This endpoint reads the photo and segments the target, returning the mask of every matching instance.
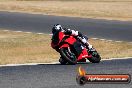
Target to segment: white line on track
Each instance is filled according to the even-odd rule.
[[[132,42],[128,42],[131,44],[132,44]]]
[[[124,59],[128,59],[132,58],[132,57],[123,57],[121,58],[112,58],[106,59],[102,59],[102,61],[107,60],[119,60]]]
[[[123,41],[114,41],[120,43]]]
[[[48,64],[46,65],[51,64],[59,64],[59,62],[53,62],[49,63],[31,63],[19,64],[12,64],[0,65],[0,67],[5,67],[18,66],[28,66],[35,65],[39,65]]]
[[[100,38],[90,38],[96,40]]]
[[[107,39],[100,39],[98,40],[104,41]]]
[[[6,32],[10,30],[2,30]]]
[[[105,40],[111,42],[114,40]]]
[[[96,40],[107,41],[112,42],[113,40],[102,39],[96,38],[90,38]],[[37,33],[35,34],[43,35],[45,33]],[[117,42],[120,43],[124,41],[115,41],[113,42]],[[12,31],[15,32],[19,32],[17,33],[22,32],[24,31],[22,31]],[[33,33],[31,32],[23,32],[26,33]],[[2,30],[5,31],[11,31],[9,30]],[[132,44],[132,42],[130,42],[128,43]],[[48,35],[52,35],[54,34],[50,34]]]
[[[22,31],[13,31],[16,32],[24,32]]]
[[[39,65],[46,65],[50,64],[48,65],[53,64],[61,64],[58,62],[53,62],[49,63],[31,63],[19,64],[12,64],[0,65],[0,67],[5,67],[18,66],[26,66]],[[115,60],[128,59],[132,58],[132,57],[126,57],[122,58],[113,58],[107,59],[103,59],[100,61],[111,60]],[[90,62],[88,60],[85,61]]]
[[[45,33],[38,33],[36,34],[40,34],[40,35]]]
[[[31,32],[24,32],[27,33],[33,33]]]

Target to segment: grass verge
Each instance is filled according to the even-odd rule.
[[[80,17],[95,18],[102,19],[119,20],[132,20],[132,0],[72,0],[74,1],[66,0],[39,0],[41,1],[33,0],[34,1],[26,0],[22,0],[14,1],[16,0],[10,1],[12,0],[8,0],[4,1],[0,1],[0,11],[15,11],[20,12],[33,13],[37,13],[51,15],[67,16]]]
[[[36,63],[51,62],[58,61],[59,57],[59,54],[54,50],[50,47],[51,37],[50,35],[46,34],[41,35],[33,33],[26,33],[22,32],[18,33],[18,32],[7,31],[3,31],[3,29],[0,29],[0,64],[15,64],[32,63]],[[132,44],[126,42],[122,43],[109,42],[105,41],[95,40],[90,39],[90,43],[95,47],[104,59],[108,59],[112,57],[132,57]]]

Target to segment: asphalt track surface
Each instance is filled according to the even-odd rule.
[[[78,71],[77,70],[79,66],[81,66],[85,69],[87,73],[92,74],[92,73],[97,74],[111,74],[109,73],[116,74],[128,74],[132,75],[132,58],[128,59],[112,60],[105,61],[101,61],[101,63],[97,64],[87,63],[83,64],[71,65],[49,64],[43,64],[28,66],[18,66],[4,67],[0,67],[0,88],[80,88],[83,86],[79,86],[76,82],[76,76]],[[51,26],[57,23],[59,23],[65,26],[66,27],[74,28],[75,29],[80,30],[91,37],[105,38],[108,39],[117,40],[128,41],[132,41],[132,26],[132,22],[115,21],[99,20],[90,19],[74,18],[65,17],[37,15],[26,14],[18,13],[0,12],[0,27],[3,28],[9,28],[14,31],[22,31],[39,32],[50,33]],[[132,83],[128,84],[87,84],[82,87],[84,88],[132,88]]]
[[[0,88],[132,88],[132,83],[128,84],[86,84],[83,86],[78,85],[76,82],[76,76],[78,72],[78,67],[81,66],[85,69],[87,73],[92,74],[113,74],[127,74],[125,73],[132,75],[132,58],[128,59],[102,61],[101,63],[97,64],[87,63],[83,64],[71,65],[50,64],[49,65],[44,64],[32,66],[21,66],[5,67],[1,67],[0,70]]]
[[[51,33],[51,29],[53,25],[58,23],[63,25],[64,27],[74,29],[82,32],[90,37],[103,38],[112,40],[123,41],[127,41],[131,42],[132,40],[132,21],[118,21],[112,20],[114,21],[103,20],[91,19],[71,17],[55,16],[44,15],[38,14],[37,15],[35,14],[18,13],[16,12],[12,13],[10,12],[6,12],[2,11],[1,13],[0,11],[0,27],[3,28],[9,28],[10,30],[25,31],[34,32]]]

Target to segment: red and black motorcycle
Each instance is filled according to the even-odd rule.
[[[61,57],[60,56],[59,62],[62,64],[76,64],[76,63],[81,61],[85,59],[88,59],[90,62],[95,63],[99,63],[101,59],[100,55],[99,54],[94,48],[91,50],[88,49],[85,43],[84,45],[81,41],[81,38],[76,36],[68,35],[66,35],[62,32],[57,32],[52,35],[51,47],[60,53]]]

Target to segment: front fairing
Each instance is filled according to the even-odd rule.
[[[58,44],[59,40],[59,32],[55,32],[52,36],[52,40],[51,38],[53,44],[56,45]]]
[[[62,32],[55,32],[53,35],[51,41],[52,39],[52,45],[57,46],[59,45],[60,41],[62,41],[63,37],[64,39],[65,34]]]

